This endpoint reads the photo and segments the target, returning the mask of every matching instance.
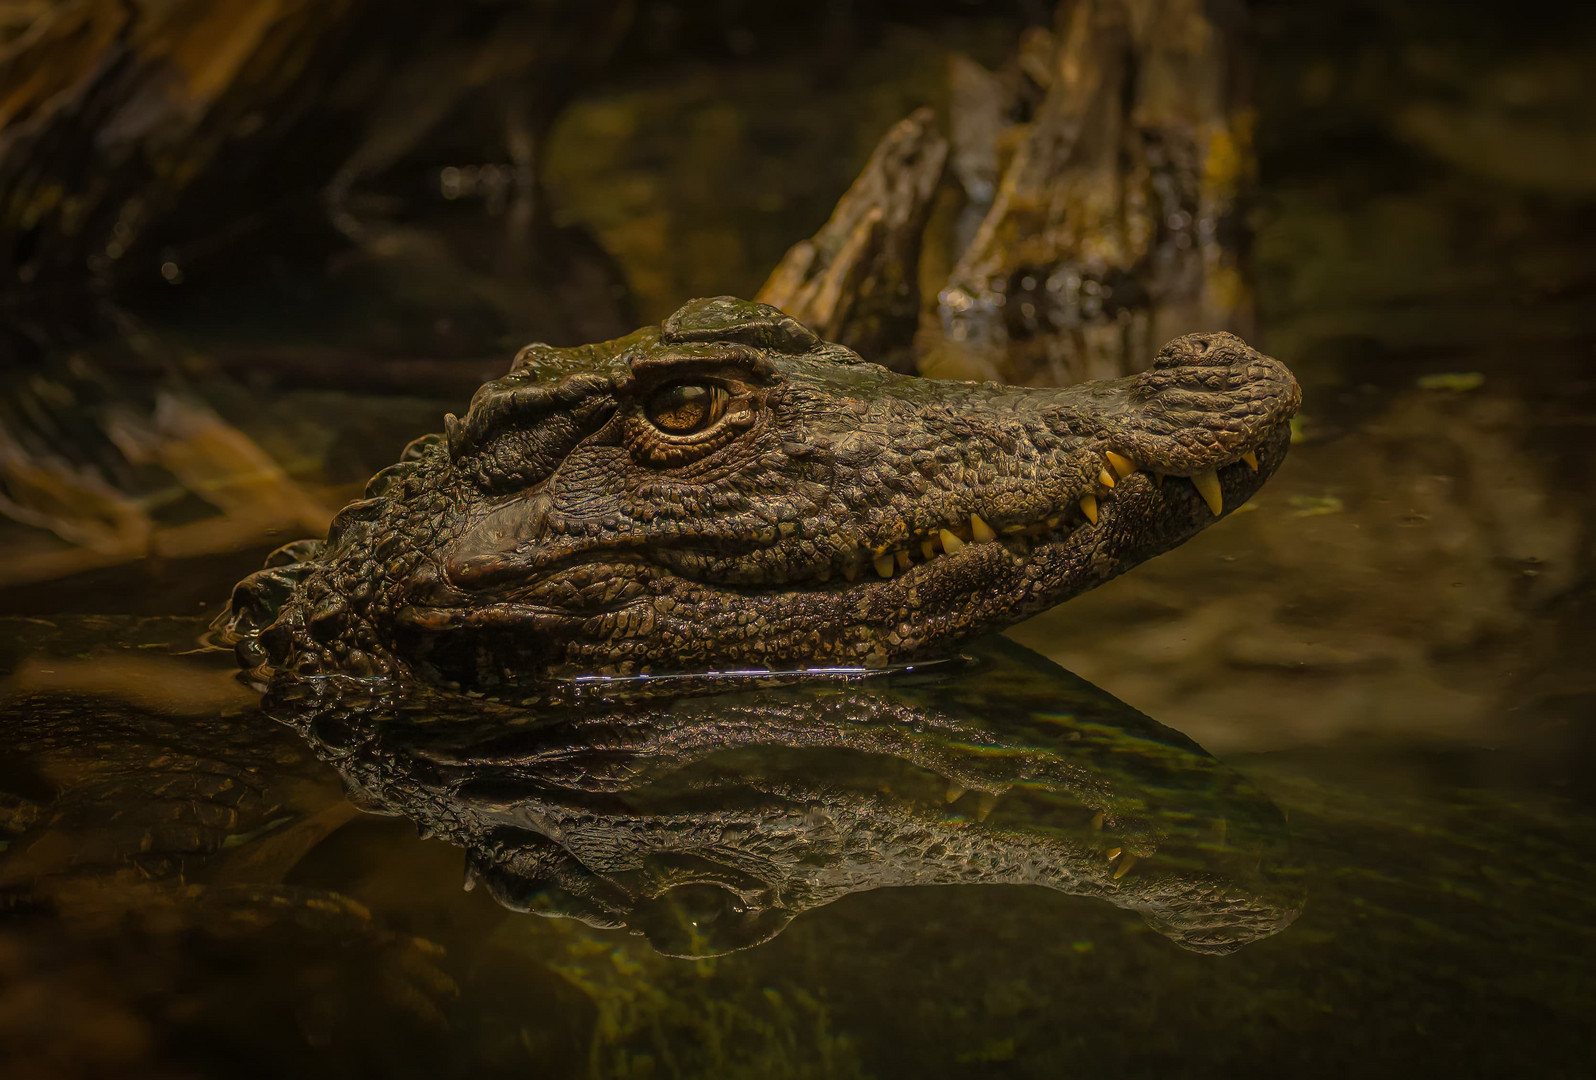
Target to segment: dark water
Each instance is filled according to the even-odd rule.
[[[317,693],[259,695],[201,635],[235,581],[464,399],[433,367],[378,393],[311,388],[201,364],[180,386],[131,380],[144,405],[238,474],[254,461],[205,419],[221,417],[270,455],[235,502],[193,503],[205,471],[179,455],[160,462],[188,491],[144,486],[164,555],[129,561],[108,535],[78,543],[8,524],[0,641],[0,1070],[6,1077],[415,1076],[1590,1076],[1596,1069],[1596,674],[1596,497],[1596,168],[1591,167],[1594,37],[1483,7],[1349,6],[1318,14],[1258,7],[1260,206],[1255,253],[1260,345],[1290,363],[1305,386],[1299,442],[1253,504],[1172,553],[949,664],[877,680],[734,686],[699,698],[635,690],[555,715],[419,693],[393,702]],[[721,208],[747,242],[712,271],[714,243],[636,279],[640,295],[752,290],[773,255],[815,222],[758,226],[746,192]],[[879,85],[861,78],[858,127],[816,138],[842,162],[940,61],[939,40],[909,33],[878,46]],[[585,168],[621,179],[648,172],[673,229],[707,212],[682,160],[565,159],[566,203],[581,205]],[[286,333],[268,316],[235,319],[219,308],[177,317],[173,348],[217,351]],[[763,84],[745,67],[683,79],[681,111],[711,131],[720,88]],[[671,89],[655,83],[592,95],[574,114],[594,122]],[[826,205],[857,164],[854,154],[828,189],[800,177],[792,217]],[[769,148],[722,144],[727,170]]]

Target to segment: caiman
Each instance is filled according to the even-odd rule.
[[[1041,612],[1179,544],[1247,500],[1283,461],[1301,392],[1286,367],[1226,333],[1189,334],[1165,345],[1146,372],[1056,389],[902,376],[829,342],[774,307],[723,297],[691,301],[659,325],[599,345],[523,348],[508,374],[479,388],[463,418],[445,417],[446,433],[419,438],[336,517],[325,540],[289,544],[238,586],[218,626],[245,666],[307,674],[420,677],[482,691],[576,675],[843,666],[869,668],[945,653],[967,637]]]

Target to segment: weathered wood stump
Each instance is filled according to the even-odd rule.
[[[951,146],[946,152],[921,113],[891,132],[821,233],[791,251],[760,294],[774,303],[790,302],[823,333],[895,363],[927,374],[1059,385],[1139,371],[1166,339],[1198,329],[1250,330],[1244,211],[1252,174],[1251,125],[1237,7],[1222,0],[1063,0],[1053,30],[1033,29],[1006,68],[993,73],[960,56],[951,60]],[[925,270],[952,264],[943,279],[928,276],[915,338],[907,339],[907,318],[880,315],[888,298],[901,310],[915,291],[901,261],[926,248]],[[961,205],[955,213],[932,214],[931,168],[945,156]],[[908,147],[917,148],[913,174],[902,165]],[[930,216],[921,244],[908,235]]]

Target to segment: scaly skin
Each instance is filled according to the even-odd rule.
[[[481,688],[586,673],[825,665],[875,666],[940,653],[966,637],[1040,612],[1180,543],[1250,496],[1282,461],[1300,391],[1287,369],[1228,334],[1193,334],[1167,344],[1149,371],[1124,379],[1052,390],[911,378],[864,361],[767,306],[722,298],[690,302],[665,322],[613,342],[570,349],[528,346],[507,375],[480,388],[463,420],[447,417],[447,435],[421,438],[336,519],[325,543],[292,545],[239,587],[222,625],[246,665],[363,675],[420,673]],[[683,384],[705,389],[682,413],[666,390]],[[693,412],[715,396],[724,409]]]

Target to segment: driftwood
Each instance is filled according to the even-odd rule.
[[[879,233],[889,235],[900,258],[921,248],[903,227],[883,231],[876,221],[923,222],[931,197],[922,171],[909,186],[893,168],[910,136],[929,147],[936,138],[921,113],[892,132],[820,234],[796,246],[765,286],[764,297],[799,297],[799,306],[825,336],[870,346],[879,357],[912,355],[924,374],[1060,385],[1140,370],[1168,338],[1198,329],[1251,329],[1243,212],[1252,171],[1249,112],[1239,39],[1239,12],[1226,0],[1064,0],[1052,31],[1032,30],[1005,71],[990,73],[961,56],[951,61],[951,181],[964,201],[959,214],[932,220],[922,246],[942,252],[952,271],[929,290],[911,343],[905,318],[878,319],[863,333],[856,313],[882,294],[903,297],[904,269],[875,257]],[[820,265],[805,293],[793,287],[794,269]]]
[[[0,584],[43,579],[146,557],[186,557],[263,543],[276,529],[295,534],[325,530],[330,500],[293,479],[262,448],[183,389],[181,349],[149,342],[128,312],[182,284],[187,292],[252,268],[265,255],[287,258],[308,276],[364,258],[373,278],[404,264],[412,280],[451,302],[470,291],[491,334],[495,316],[509,311],[554,338],[608,336],[630,327],[604,258],[552,223],[538,180],[538,154],[549,122],[595,64],[607,61],[632,12],[628,0],[450,4],[407,0],[60,0],[0,6],[0,369],[11,368],[0,387],[0,514],[32,530],[0,565]],[[457,245],[382,213],[384,187],[413,185],[417,174],[433,177],[432,199],[497,200],[492,218]],[[349,374],[380,390],[419,370],[434,384],[474,385],[481,365],[422,355],[413,345],[395,364],[369,348]],[[301,363],[326,363],[330,354],[261,348],[214,364],[224,370],[288,356]],[[438,185],[440,162],[491,162],[479,175],[496,183]],[[91,374],[69,348],[95,336],[116,341]],[[393,308],[418,310],[422,326],[434,322],[424,304],[402,295]],[[180,504],[206,516],[177,521],[163,511]],[[403,346],[410,326],[377,326]]]
[[[920,262],[922,238],[947,158],[947,142],[936,130],[933,110],[923,108],[899,123],[880,143],[862,173],[846,192],[828,222],[814,237],[792,247],[756,296],[812,326],[824,328],[824,335],[880,362],[907,369],[912,363],[911,346],[920,318],[920,293],[916,273]]]
[[[40,324],[82,322],[89,300],[190,279],[207,259],[224,272],[252,249],[289,246],[311,259],[347,241],[363,223],[350,193],[409,159],[427,159],[429,146],[485,148],[509,180],[509,227],[498,230],[511,248],[532,243],[540,218],[534,158],[547,123],[594,65],[607,60],[631,14],[626,0],[595,0],[579,5],[542,0],[500,5],[440,4],[416,0],[62,0],[26,9],[31,21],[0,46],[0,291],[12,317]]]

